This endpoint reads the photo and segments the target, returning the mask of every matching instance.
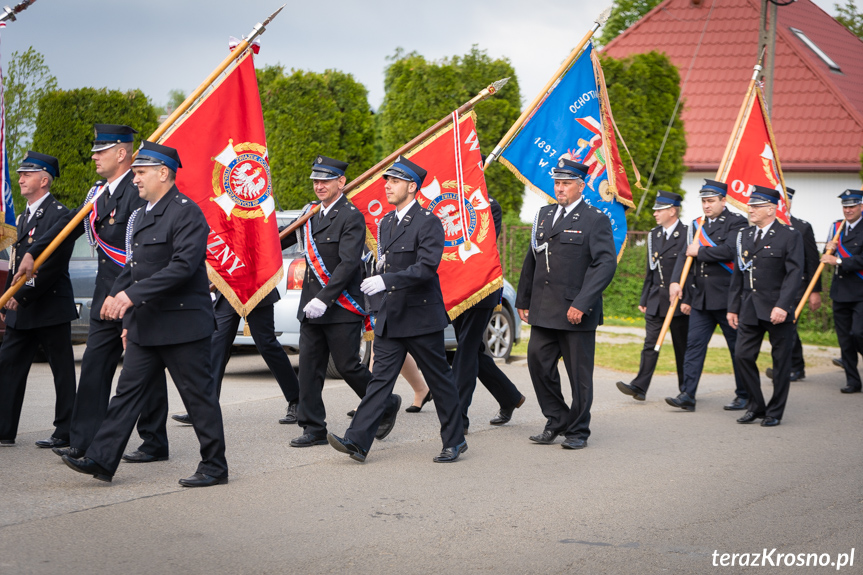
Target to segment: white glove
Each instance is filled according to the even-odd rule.
[[[365,279],[360,286],[362,292],[368,296],[371,296],[385,290],[386,288],[383,278],[381,276],[377,275]]]
[[[304,312],[307,318],[311,319],[315,319],[323,316],[327,309],[327,307],[322,301],[317,298],[313,298],[304,308]]]

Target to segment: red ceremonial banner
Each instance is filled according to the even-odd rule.
[[[450,318],[454,318],[502,286],[503,280],[494,226],[485,183],[474,113],[470,112],[459,119],[458,125],[450,124],[404,155],[428,171],[424,186],[416,196],[418,202],[441,219],[445,234],[445,246],[438,272],[446,308]],[[395,207],[387,203],[382,175],[387,166],[347,196],[366,218],[368,244],[375,253],[379,221]],[[461,202],[457,181],[463,181]]]
[[[275,287],[282,277],[282,257],[277,226],[261,105],[251,50],[249,50],[214,88],[193,107],[186,116],[169,130],[159,143],[178,149],[183,166],[178,172],[177,187],[201,207],[211,228],[207,248],[207,264],[209,278],[243,318]]]
[[[733,143],[724,171],[718,179],[728,184],[728,200],[744,211],[748,211],[746,205],[749,199],[753,184],[779,190],[782,196],[777,209],[777,218],[785,224],[790,224],[784,180],[768,116],[765,110],[760,88],[756,88],[751,96],[738,133],[731,136],[737,140]]]

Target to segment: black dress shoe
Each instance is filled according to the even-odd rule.
[[[554,443],[554,440],[558,437],[559,433],[549,430],[544,430],[541,434],[528,437],[530,440],[536,443],[541,444],[550,444]]]
[[[180,423],[188,425],[192,425],[191,417],[187,414],[176,414],[171,416],[172,419]]]
[[[587,439],[584,439],[576,437],[571,437],[573,438],[568,438],[563,441],[562,446],[565,449],[569,449],[573,450],[586,448],[587,444]]]
[[[681,393],[675,398],[668,397],[665,399],[668,404],[686,411],[694,412],[696,407],[696,401],[686,393]]]
[[[746,409],[747,403],[748,405],[748,400],[739,397],[735,397],[733,401],[723,407],[724,410],[733,411]]]
[[[350,418],[352,418],[355,416],[356,412],[356,410],[349,410],[351,411],[347,412],[347,416]]]
[[[834,358],[830,361],[832,361],[833,365],[842,369],[844,369],[844,364],[841,358]]]
[[[754,423],[758,419],[763,419],[765,415],[759,414],[755,414],[757,413],[751,411],[747,411],[743,416],[737,419],[737,422],[741,424],[747,424]]]
[[[298,422],[297,413],[298,405],[298,401],[291,401],[288,406],[285,417],[279,419],[279,424],[295,424]]]
[[[764,417],[763,421],[761,422],[761,426],[765,427],[769,427],[776,426],[780,425],[780,420],[776,418],[767,416],[769,417]]]
[[[376,439],[381,440],[388,436],[392,430],[395,424],[397,416],[399,412],[402,400],[400,396],[396,394],[392,394],[396,401],[394,406],[391,407],[389,411],[385,413],[375,434]]]
[[[847,394],[856,393],[860,393],[862,389],[858,387],[846,386],[842,388],[841,387],[840,392],[843,393]]]
[[[180,485],[186,487],[207,487],[217,485],[228,484],[228,476],[220,477],[214,477],[209,475],[196,472],[192,476],[178,480]]]
[[[52,436],[46,439],[36,441],[35,445],[40,448],[52,448],[57,447],[61,448],[70,446],[69,440],[65,440],[61,439]]]
[[[790,381],[793,382],[804,380],[806,376],[805,371],[806,370],[801,370],[799,371],[791,371],[790,374]]]
[[[616,384],[617,388],[624,394],[632,397],[636,400],[641,401],[645,401],[645,393],[641,390],[633,385],[627,384],[619,380]]]
[[[0,439],[0,446],[4,447],[15,446],[15,440],[13,439]]]
[[[112,482],[112,474],[91,459],[85,457],[80,459],[76,459],[65,455],[61,458],[65,464],[72,469],[80,473],[91,475],[95,478],[107,482]]]
[[[60,448],[52,448],[53,453],[61,457],[65,455],[70,457],[74,459],[79,459],[85,456],[85,451],[74,447]]]
[[[135,451],[127,453],[122,456],[122,460],[133,463],[147,463],[161,461],[165,461],[170,458],[167,456],[155,456],[135,449]]]
[[[443,463],[454,462],[463,453],[467,451],[468,447],[466,440],[454,447],[444,448],[440,454],[432,459],[434,462]]]
[[[770,379],[773,379],[773,370],[771,366],[770,368],[766,368],[765,372],[765,376]]]
[[[368,451],[351,441],[334,435],[335,434],[327,433],[327,442],[335,449],[340,452],[348,454],[353,459],[361,463],[365,461]]]
[[[406,408],[404,412],[411,413],[419,413],[424,405],[432,400],[432,392],[429,390],[425,397],[423,399],[420,406],[412,405]]]
[[[496,417],[492,419],[489,423],[497,426],[505,424],[511,420],[514,410],[521,407],[527,399],[522,395],[520,399],[516,405],[505,408],[501,407]]]
[[[290,446],[293,447],[300,448],[327,444],[327,439],[324,437],[319,437],[309,433],[306,433],[295,438],[290,441]]]

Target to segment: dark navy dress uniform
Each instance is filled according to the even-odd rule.
[[[679,257],[674,269],[672,282],[681,284],[683,291],[682,303],[691,304],[687,345],[684,362],[684,379],[681,393],[691,398],[693,411],[697,388],[701,377],[709,342],[717,325],[721,328],[730,352],[735,375],[735,396],[741,400],[748,400],[748,393],[739,372],[735,358],[737,331],[730,327],[727,320],[728,291],[732,274],[721,264],[733,261],[735,257],[735,243],[737,232],[747,226],[747,218],[731,212],[726,208],[712,222],[705,216],[704,230],[716,246],[701,246],[687,278],[680,278],[686,258],[685,254]],[[723,183],[708,180],[700,192],[702,197],[711,196],[726,196],[727,186]],[[694,237],[697,231],[697,226],[689,230]]]
[[[80,226],[75,227],[64,242],[72,250],[76,240],[86,232],[96,248],[98,259],[97,275],[90,310],[88,337],[81,365],[81,373],[72,417],[70,445],[79,455],[86,451],[106,414],[116,368],[123,354],[121,320],[101,319],[100,314],[104,301],[124,267],[110,258],[88,230],[91,226],[89,214]],[[96,182],[95,187],[108,186],[94,204],[96,233],[101,240],[113,248],[125,250],[127,221],[132,212],[147,203],[139,197],[137,187],[132,183],[133,175],[130,169],[111,187],[103,180]],[[163,458],[169,455],[166,423],[168,407],[166,379],[164,372],[156,375],[137,426],[142,443],[138,450],[154,457]],[[132,142],[136,131],[127,126],[104,124],[97,124],[92,152],[102,151],[122,142]],[[33,244],[32,257],[37,257],[87,203],[64,215],[45,236]]]
[[[492,425],[506,423],[514,409],[520,406],[524,400],[524,396],[498,366],[486,350],[484,343],[484,335],[496,307],[500,304],[502,287],[453,319],[453,325],[458,345],[452,364],[456,384],[459,390],[462,419],[464,428],[469,428],[468,412],[478,378],[499,404],[501,413],[492,421]],[[499,203],[492,198],[488,197],[497,238],[500,234],[502,229],[502,211]]]
[[[375,431],[384,413],[384,408],[408,353],[414,358],[434,397],[434,404],[441,423],[441,437],[444,448],[454,447],[464,442],[458,395],[451,369],[446,359],[443,332],[449,322],[437,273],[444,246],[444,233],[439,218],[415,202],[399,224],[394,211],[389,213],[380,222],[379,245],[387,260],[380,274],[387,288],[377,310],[374,347],[375,357],[372,378],[365,396],[359,406],[345,437],[367,450],[371,447]]]
[[[819,265],[820,255],[815,238],[813,229],[810,223],[790,215],[791,226],[800,233],[803,241],[804,261],[803,286],[805,290],[808,286]],[[791,372],[798,376],[794,379],[801,379],[805,374],[805,361],[803,355],[802,343],[795,328],[794,342],[791,359]],[[821,279],[819,276],[813,289],[813,293],[821,293],[822,289]],[[793,189],[786,188],[789,199],[793,196]]]
[[[846,386],[840,390],[846,393],[860,392],[863,387],[858,369],[858,354],[863,354],[863,280],[857,273],[863,273],[863,226],[860,225],[863,218],[859,218],[856,222],[845,222],[842,232],[842,244],[851,257],[840,257],[841,263],[834,267],[830,296],[833,303],[833,317],[846,377]],[[854,205],[863,202],[863,190],[846,190],[841,196],[843,205]]]
[[[297,317],[300,322],[300,351],[298,424],[302,427],[310,442],[324,443],[327,434],[326,413],[322,395],[329,358],[332,357],[336,368],[360,399],[364,398],[373,374],[360,362],[359,347],[362,336],[364,316],[352,312],[335,303],[344,290],[362,307],[364,299],[359,287],[363,277],[362,253],[366,235],[364,215],[342,194],[329,207],[325,215],[322,210],[311,217],[312,235],[320,257],[331,277],[325,287],[319,282],[310,265],[306,266]],[[336,179],[344,174],[349,164],[319,155],[313,166],[311,179]],[[323,315],[316,318],[306,317],[305,308],[315,298],[328,306]],[[399,406],[397,397],[392,396],[387,399],[386,418],[394,418]],[[297,243],[297,234],[291,234],[282,239],[282,249]],[[290,445],[303,448],[308,442],[298,438]]]
[[[52,258],[39,268],[38,275],[24,285],[14,296],[19,305],[17,310],[4,310],[6,330],[0,353],[0,440],[14,440],[16,436],[30,367],[40,343],[46,355],[53,374],[56,395],[53,437],[65,444],[69,439],[69,429],[75,397],[75,369],[71,338],[71,322],[78,318],[68,267],[73,245],[69,244],[60,247]],[[31,245],[30,240],[36,241],[46,234],[57,221],[67,214],[69,210],[48,193],[28,221],[25,212],[18,216],[17,239],[13,246],[13,256],[4,291],[9,288],[16,269]],[[47,168],[38,164],[30,170],[28,159],[53,159],[54,177],[60,175],[56,158],[28,152],[20,169],[39,171]]]
[[[645,315],[645,339],[638,373],[629,385],[636,389],[636,399],[643,400],[651,382],[660,353],[654,349],[670,306],[669,287],[678,258],[685,253],[687,242],[688,227],[678,220],[668,235],[662,226],[655,226],[649,233],[646,272],[639,305],[646,308]],[[669,326],[676,362],[679,389],[683,389],[684,360],[688,334],[689,317],[681,311],[679,305]],[[672,209],[680,204],[682,197],[677,194],[660,190],[654,209]]]
[[[72,418],[70,445],[85,453],[106,414],[116,368],[123,354],[121,335],[123,322],[116,320],[100,319],[100,313],[104,302],[123,267],[111,260],[97,244],[98,268],[90,313],[87,344],[81,364],[81,375]],[[126,224],[132,212],[146,203],[139,197],[137,187],[132,183],[133,175],[130,171],[122,176],[113,194],[106,190],[96,202],[96,228],[100,238],[111,247],[125,249]],[[166,424],[168,405],[165,373],[157,373],[137,426],[142,442],[139,450],[155,457],[168,457],[169,451]],[[34,244],[36,258],[84,205],[70,212],[40,241]],[[75,240],[85,233],[85,228],[90,226],[89,218],[85,218],[83,225],[75,228],[64,243],[74,248]],[[106,185],[103,180],[95,185]]]
[[[750,226],[739,232],[736,262],[728,297],[728,312],[738,315],[738,332],[735,351],[738,369],[749,393],[746,416],[740,419],[740,423],[750,423],[755,418],[765,418],[764,424],[769,425],[782,419],[790,385],[791,357],[796,330],[794,324],[794,312],[802,293],[804,261],[802,236],[793,228],[774,220],[765,234],[756,226]],[[769,334],[772,348],[773,372],[773,396],[766,404],[761,389],[760,376],[756,362],[765,332]],[[776,190],[755,186],[749,204],[765,203],[764,198],[772,198],[769,203],[778,204],[779,194]],[[770,319],[774,307],[788,312],[784,323],[773,324]],[[763,236],[756,242],[756,233]]]
[[[141,207],[132,217],[129,249],[131,258],[111,290],[112,297],[122,291],[134,302],[123,318],[123,325],[127,332],[127,344],[123,367],[115,396],[111,399],[106,417],[82,461],[91,460],[110,476],[114,474],[119,464],[125,444],[143,407],[148,388],[152,386],[153,378],[167,367],[189,414],[199,441],[202,460],[196,472],[226,481],[228,473],[222,417],[211,367],[211,338],[215,325],[206,268],[206,245],[209,227],[200,208],[174,186],[148,211]],[[145,142],[134,165],[155,165],[147,162],[150,147],[165,159],[167,147]],[[66,464],[81,471],[64,456]]]
[[[558,205],[548,205],[539,210],[533,232],[533,247],[526,255],[521,272],[516,303],[516,308],[527,310],[531,333],[528,349],[528,367],[541,410],[547,421],[543,435],[550,440],[562,434],[569,440],[586,440],[590,434],[590,410],[592,403],[596,327],[603,322],[602,294],[613,278],[617,263],[611,224],[607,216],[581,198],[568,214],[564,214],[553,224]],[[557,362],[563,358],[572,392],[572,405],[567,405],[562,394]],[[571,324],[566,317],[570,307],[584,312],[580,324]],[[586,166],[563,160],[567,170],[572,163],[580,173],[586,174]]]
[[[296,404],[299,397],[299,385],[297,376],[284,348],[280,345],[275,334],[274,305],[281,298],[275,287],[247,315],[245,320],[256,347],[278,384],[286,400],[289,404]],[[212,336],[211,360],[218,397],[220,397],[221,388],[226,368],[231,356],[231,348],[238,332],[240,317],[229,301],[219,292],[213,305],[216,324],[216,330]]]

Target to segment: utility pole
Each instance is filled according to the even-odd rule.
[[[764,83],[764,94],[768,115],[772,115],[772,104],[776,37],[777,15],[777,4],[770,0],[761,0],[761,10],[759,32],[759,43],[758,54],[765,53],[762,76]]]

